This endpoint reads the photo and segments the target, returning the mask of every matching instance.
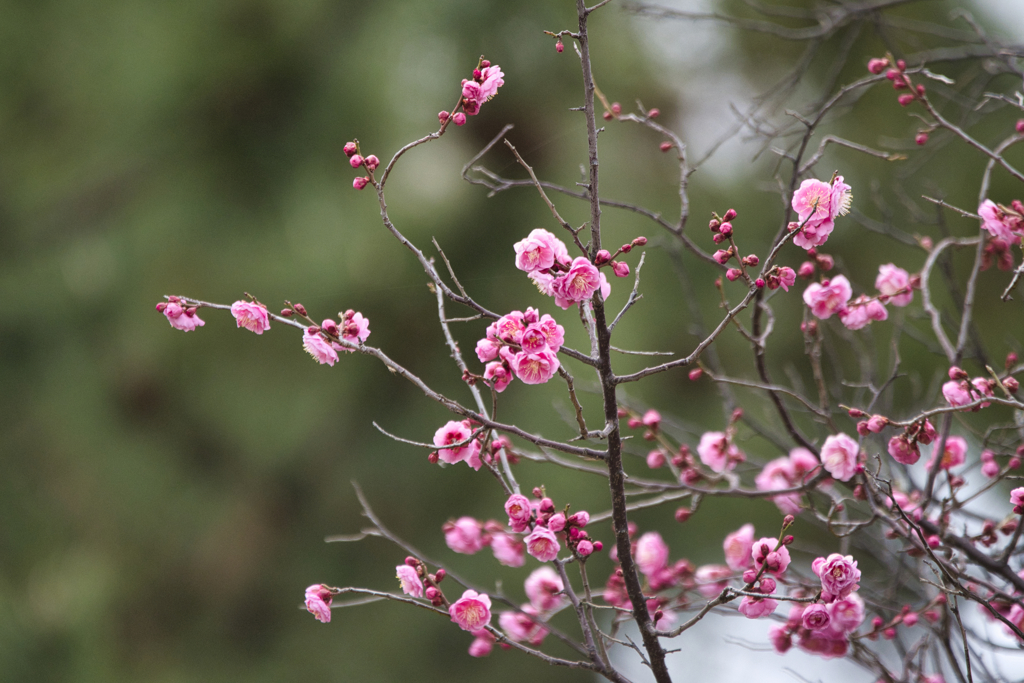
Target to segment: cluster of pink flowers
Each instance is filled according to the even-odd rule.
[[[312,325],[306,328],[303,335],[303,347],[318,363],[332,365],[339,360],[338,352],[353,352],[352,348],[343,345],[334,340],[343,340],[349,344],[358,345],[364,343],[370,333],[368,320],[361,314],[350,309],[340,314],[340,325],[332,319],[324,319],[320,326]]]
[[[197,307],[183,306],[180,298],[176,296],[169,296],[167,302],[161,302],[156,305],[156,310],[163,313],[172,327],[186,332],[195,330],[198,327],[204,326],[205,322],[198,317],[197,312]]]
[[[994,395],[995,381],[989,378],[979,376],[969,380],[969,375],[962,369],[955,366],[950,368],[949,373],[950,380],[942,385],[942,393],[950,406],[957,407],[971,404],[982,398]],[[976,411],[989,406],[987,401],[975,406],[970,410]]]
[[[792,229],[799,228],[800,232],[794,235],[793,242],[798,246],[808,249],[824,244],[833,230],[836,217],[848,214],[852,198],[851,187],[844,182],[842,176],[836,176],[831,184],[815,179],[805,179],[799,189],[794,193],[791,204],[798,217],[798,222],[789,224]]]
[[[821,581],[821,603],[793,603],[786,624],[772,627],[769,632],[769,639],[778,653],[782,654],[790,649],[794,635],[798,638],[798,644],[801,649],[828,658],[843,656],[849,649],[849,635],[863,623],[865,616],[864,602],[856,593],[861,575],[856,562],[851,556],[832,554],[827,557],[818,557],[812,564],[812,569]]]
[[[896,99],[901,106],[907,106],[914,101],[925,96],[926,89],[924,85],[918,84],[915,88],[906,72],[906,62],[901,59],[897,59],[893,68],[889,68],[891,63],[888,58],[874,58],[868,61],[868,70],[872,73],[878,75],[885,71],[886,78],[892,82],[893,89],[897,91],[908,89],[907,93],[900,94]],[[919,133],[918,144],[925,144],[920,139]],[[927,134],[924,132],[924,141],[927,142]]]
[[[533,646],[539,646],[550,631],[543,625],[549,617],[567,604],[568,600],[563,593],[563,581],[553,569],[546,565],[533,571],[525,581],[525,591],[529,602],[522,605],[520,611],[505,611],[499,617],[499,624],[511,641],[528,643]]]
[[[364,157],[360,152],[358,141],[351,141],[346,143],[343,149],[349,160],[350,166],[355,169],[364,167],[368,170],[369,175],[357,177],[353,180],[353,187],[358,190],[364,189],[366,185],[373,182],[372,173],[380,164],[379,158],[372,154]]]
[[[514,245],[516,268],[525,271],[543,294],[554,297],[556,303],[562,310],[590,299],[599,289],[604,300],[610,295],[610,284],[599,267],[609,265],[617,277],[626,277],[629,273],[628,265],[614,260],[612,254],[605,249],[598,252],[596,265],[583,256],[571,260],[565,244],[549,231],[535,228],[528,236]],[[645,244],[647,238],[640,237],[620,248],[620,252],[629,252],[633,246]]]
[[[457,127],[465,124],[467,115],[475,115],[479,113],[481,106],[495,96],[499,87],[504,85],[503,73],[498,65],[492,65],[489,60],[481,59],[478,66],[473,72],[473,80],[463,79],[461,96],[459,104],[461,111],[457,111],[451,116],[448,111],[441,111],[437,116],[443,125],[450,117]]]
[[[925,419],[914,423],[901,434],[894,436],[889,440],[887,448],[890,455],[898,462],[909,465],[916,463],[920,457],[919,444],[928,445],[936,438],[936,431],[929,420]]]
[[[855,330],[861,329],[873,321],[887,320],[888,314],[885,303],[900,307],[908,305],[913,299],[913,287],[919,284],[919,279],[911,276],[904,270],[891,263],[881,266],[875,283],[879,293],[876,297],[860,296],[852,300],[852,288],[847,278],[841,275],[809,285],[803,295],[804,302],[811,310],[812,314],[821,319],[828,319],[834,314],[838,314],[840,320],[848,329]]]
[[[791,450],[789,456],[780,457],[767,463],[760,473],[756,476],[755,481],[758,490],[769,491],[792,488],[804,484],[806,476],[820,466],[816,457],[808,450],[804,448],[796,448]],[[783,514],[797,514],[801,508],[802,495],[798,493],[789,493],[775,496],[771,499]]]
[[[584,529],[591,517],[585,510],[569,515],[555,510],[553,501],[537,488],[533,501],[520,494],[511,495],[504,505],[508,520],[508,528],[493,519],[483,523],[469,516],[445,523],[442,528],[447,544],[453,551],[464,554],[473,554],[490,545],[495,557],[501,564],[513,567],[523,566],[525,559],[524,554],[528,554],[542,562],[554,560],[563,546],[560,535],[568,548],[581,559],[603,548],[601,541],[593,541]]]
[[[557,354],[564,341],[564,329],[548,314],[540,315],[535,308],[527,308],[526,312],[513,311],[488,326],[485,337],[477,342],[476,352],[481,362],[486,363],[484,378],[492,382],[496,392],[502,392],[515,376],[527,384],[538,384],[547,382],[557,373],[560,366]]]

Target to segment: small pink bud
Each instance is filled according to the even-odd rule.
[[[649,110],[648,115],[649,118],[657,118],[660,114],[660,110],[657,108],[653,108]]]
[[[286,308],[281,310],[280,315],[284,317],[290,317],[292,316],[294,312],[291,308]]]
[[[666,141],[661,143],[659,147],[662,152],[668,152],[673,147],[673,143],[669,142],[670,141]]]
[[[742,276],[742,270],[735,268],[729,268],[726,273],[726,278],[730,281],[734,281]]]
[[[161,312],[165,310],[167,306],[167,302],[160,302],[156,304],[156,311]]]
[[[915,138],[915,143],[920,146],[924,145],[928,142],[929,136],[927,132],[922,131],[917,134]]]
[[[874,433],[880,433],[888,423],[888,419],[883,416],[879,415],[873,415],[867,422],[867,426],[870,431]]]
[[[367,157],[366,156],[365,161],[366,167],[371,171],[376,169],[379,165],[379,159],[375,155],[371,155]]]
[[[721,221],[717,218],[712,218],[709,222],[709,228],[712,233],[718,233],[721,225]]]
[[[368,176],[364,176],[362,177],[356,177],[353,181],[353,185],[354,189],[359,190],[364,189],[370,180]]]
[[[597,552],[603,550],[603,543],[600,541],[594,541],[593,543],[594,551]]]
[[[351,157],[357,153],[357,146],[355,142],[350,141],[345,144],[343,149],[346,156]]]
[[[602,116],[606,120],[610,120],[613,118],[613,114],[609,111],[605,111]]]
[[[918,620],[918,614],[911,612],[909,612],[904,615],[903,622],[906,626],[911,627],[917,624]]]
[[[726,238],[724,235],[720,234],[714,234],[712,238],[714,243],[718,244],[725,240]]]
[[[546,497],[541,500],[539,507],[540,512],[543,514],[554,513],[554,506],[553,502],[550,498]]]
[[[800,278],[809,279],[813,277],[815,272],[815,265],[809,261],[804,261],[799,267],[797,274]]]
[[[629,253],[632,249],[632,243],[628,243],[621,246],[620,251],[623,253]]]
[[[789,514],[784,517],[783,524],[783,529],[785,529],[792,525],[795,521],[795,517],[791,514]]]
[[[576,552],[582,557],[586,557],[590,555],[594,552],[595,548],[594,544],[588,540],[581,540],[576,547]]]
[[[700,368],[695,368],[688,373],[688,377],[690,381],[696,381],[700,379],[703,374],[703,370]]]
[[[1003,386],[1012,394],[1016,394],[1019,389],[1019,383],[1017,379],[1011,376],[1006,378],[1002,382]]]
[[[758,289],[762,289],[764,288],[766,284],[764,279],[762,278],[757,278],[754,283],[755,285]]]
[[[597,252],[594,262],[594,265],[599,266],[603,265],[609,262],[611,258],[611,255],[609,251],[604,249],[602,249]]]
[[[926,89],[924,85],[922,84],[918,84],[915,89],[918,96],[918,97],[922,97],[925,95]]]
[[[432,452],[428,455],[428,462],[432,464],[437,464],[439,461],[439,455],[436,451]]]
[[[677,522],[682,523],[686,522],[691,516],[692,512],[689,508],[685,507],[680,507],[674,512],[674,517]]]
[[[1005,361],[1005,365],[1006,369],[1012,368],[1018,361],[1018,356],[1015,352],[1011,352],[1007,354]]]
[[[887,640],[893,640],[896,636],[896,629],[889,627],[891,628],[886,628],[883,632],[883,637]]]
[[[936,535],[932,535],[927,537],[927,543],[929,547],[933,549],[938,548],[941,544],[940,538]]]
[[[738,214],[734,209],[730,208],[726,212],[723,217],[723,221],[730,221],[736,218]]]
[[[613,272],[615,276],[621,278],[626,277],[630,274],[630,270],[628,264],[621,262],[616,261],[612,262]]]
[[[538,487],[534,487],[531,492],[534,497],[541,500],[544,496],[544,492],[542,488]]]
[[[453,116],[453,120],[456,126],[463,126],[466,122],[466,115],[462,112],[458,112]]]
[[[480,62],[480,67],[483,68],[488,68],[491,64],[492,63],[488,60],[484,59]]]
[[[825,254],[819,254],[816,258],[817,264],[819,269],[825,272],[830,271],[834,266],[834,260],[832,256]]]
[[[482,74],[481,69],[477,68],[473,70],[472,74],[474,78],[474,79],[479,80],[482,78]],[[483,65],[481,62],[481,65],[484,69]]]
[[[877,75],[881,74],[889,64],[888,59],[882,58],[874,58],[868,61],[868,69],[870,73]]]
[[[450,115],[448,111],[443,110],[438,113],[438,119],[442,124],[447,121]]]
[[[555,48],[557,53],[562,53],[564,50],[564,45],[560,38],[558,39],[556,43]]]
[[[862,436],[867,436],[870,432],[867,421],[859,421],[856,426],[856,431]]]
[[[791,232],[797,230],[800,226],[799,222],[793,221],[792,221],[787,224],[787,230]]]
[[[364,163],[364,159],[360,154],[355,154],[351,156],[349,161],[351,166],[354,168],[358,168]]]
[[[1015,129],[1018,134],[1024,135],[1024,119],[1019,119],[1015,125]]]
[[[967,379],[969,376],[967,372],[957,366],[951,366],[948,371],[948,375],[951,380],[960,380]]]
[[[296,312],[303,316],[307,316],[307,312],[304,306],[300,304],[294,304],[293,307]]]
[[[642,425],[642,421],[637,417],[631,417],[628,421],[628,427],[634,429],[639,427]]]
[[[733,254],[732,254],[731,250],[726,250],[718,249],[713,255],[714,260],[720,264],[724,264],[730,260]]]
[[[752,266],[757,266],[759,263],[759,259],[756,255],[752,254],[744,258],[745,265]]]
[[[733,227],[731,223],[727,222],[722,223],[719,229],[720,234],[726,237],[730,237],[733,233]]]
[[[634,246],[642,246],[646,245],[648,241],[646,237],[642,236],[638,236],[632,240],[631,244]]]
[[[908,93],[901,95],[897,98],[900,105],[906,107],[916,99],[916,96],[912,94]]]
[[[904,59],[900,59],[896,61],[896,66],[901,72],[905,71],[906,67],[906,63]]]
[[[611,110],[613,114],[618,115],[620,114],[622,109],[620,103],[616,102],[614,102],[611,106]]]

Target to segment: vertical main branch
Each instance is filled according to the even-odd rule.
[[[665,652],[661,645],[647,607],[636,566],[631,553],[625,492],[625,476],[622,464],[622,447],[618,421],[615,377],[611,367],[610,348],[611,333],[608,328],[603,300],[597,291],[593,299],[595,324],[598,345],[597,368],[601,385],[608,433],[606,462],[608,467],[614,529],[619,560],[634,616],[656,680],[660,683],[670,683],[671,679],[665,661]],[[595,87],[591,69],[587,23],[590,11],[583,0],[576,0],[579,23],[578,41],[580,45],[582,68],[585,90],[585,114],[587,122],[589,174],[588,189],[591,211],[591,235],[590,254],[592,262],[601,246],[600,219],[601,213],[598,184],[599,174],[597,143],[598,136],[594,103]]]

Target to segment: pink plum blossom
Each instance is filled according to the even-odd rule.
[[[797,474],[792,457],[782,457],[769,462],[755,478],[755,486],[762,491],[769,491],[790,488],[800,483],[800,478]],[[771,499],[784,514],[795,514],[800,511],[801,495],[797,493],[777,495]],[[805,449],[793,449],[802,451],[810,455],[813,465],[817,464],[816,458]]]
[[[508,611],[499,614],[499,625],[505,632],[510,640],[517,642],[526,642],[535,646],[540,645],[549,632],[542,624],[534,619],[539,616],[534,606],[527,604],[522,606],[522,612]]]
[[[847,303],[852,295],[852,289],[849,282],[845,276],[840,275],[820,283],[811,283],[804,292],[803,299],[806,305],[810,307],[812,313],[820,319],[827,319],[835,313],[840,312],[846,308]]]
[[[517,268],[529,273],[536,271],[549,269],[557,262],[561,264],[568,261],[568,252],[563,242],[547,230],[541,229],[535,229],[525,238],[514,244],[514,248],[516,255],[515,263]]]
[[[489,623],[491,618],[491,602],[489,596],[472,590],[466,590],[460,599],[453,603],[449,609],[451,620],[464,630],[473,632],[481,629]]]
[[[483,548],[487,543],[483,533],[483,525],[477,520],[471,517],[465,516],[453,522],[449,521],[442,526],[445,537],[446,545],[455,552],[463,554],[474,554]]]
[[[773,625],[769,630],[768,637],[777,654],[785,654],[792,647],[792,637],[790,632],[785,626],[779,625]]]
[[[949,436],[946,441],[940,467],[942,469],[949,470],[964,463],[966,459],[967,443],[963,437],[959,436]],[[934,452],[925,467],[930,471],[934,463],[935,453]]]
[[[669,549],[658,532],[647,532],[640,537],[636,543],[634,558],[638,568],[645,576],[650,576],[667,565]]]
[[[329,623],[331,619],[331,611],[330,607],[332,602],[333,596],[330,590],[324,584],[315,584],[308,587],[305,592],[305,604],[307,611],[314,615],[317,620],[323,623]]]
[[[1010,496],[1010,501],[1014,508],[1014,512],[1018,514],[1024,514],[1024,487],[1019,487],[1012,490]]]
[[[826,603],[845,598],[857,589],[861,575],[856,562],[850,555],[844,556],[834,552],[826,558],[818,557],[812,564],[812,570],[820,577],[822,588],[822,598]]]
[[[498,351],[501,345],[497,340],[486,337],[477,341],[476,350],[478,358],[483,364],[493,360],[498,357]]]
[[[469,655],[476,658],[485,657],[491,653],[496,637],[485,629],[481,629],[472,633],[475,637],[468,650]]]
[[[348,310],[342,315],[341,328],[341,339],[352,344],[358,345],[366,341],[370,333],[369,326],[369,322],[361,313]],[[349,352],[353,349],[345,349]]]
[[[306,328],[303,337],[303,348],[315,359],[321,364],[327,364],[331,366],[339,359],[338,354],[329,342],[323,338],[321,334],[317,331],[311,331],[312,328]]]
[[[524,585],[526,594],[532,606],[540,612],[550,612],[558,609],[568,603],[568,598],[562,594],[564,586],[562,581],[557,572],[549,566],[542,566],[532,572],[526,580]]]
[[[495,532],[491,538],[491,549],[495,558],[500,564],[510,567],[521,567],[525,562],[525,544],[515,536],[502,532]]]
[[[827,437],[821,449],[821,458],[824,468],[836,479],[840,481],[849,481],[857,471],[859,448],[856,441],[843,433]]]
[[[788,292],[790,287],[794,285],[796,280],[796,272],[790,267],[784,267],[786,266],[780,268],[778,274],[779,284],[783,289],[784,291]]]
[[[748,618],[753,619],[771,615],[776,609],[778,605],[777,601],[771,598],[754,598],[750,596],[743,596],[737,610]]]
[[[450,448],[443,447],[464,442],[472,436],[473,431],[467,421],[450,421],[434,433],[433,444],[438,447],[438,457],[442,462],[453,464],[464,461],[476,470],[479,470],[481,465],[479,455],[481,448],[479,441],[474,439],[462,445]]]
[[[802,623],[804,627],[810,630],[821,630],[829,627],[831,620],[828,608],[824,604],[818,603],[807,605],[802,614]]]
[[[965,381],[952,380],[942,385],[942,392],[947,401],[951,406],[955,407],[968,404],[972,401],[972,397]]]
[[[877,300],[870,300],[864,294],[856,299],[850,302],[846,308],[839,311],[839,317],[844,326],[852,330],[857,330],[863,328],[872,321],[886,320],[888,315],[884,305]]]
[[[247,329],[259,335],[264,331],[270,329],[269,316],[266,308],[258,304],[242,301],[235,301],[231,307],[231,312],[236,320],[237,327]]]
[[[1021,230],[1024,226],[1021,222],[1020,218],[1004,211],[1004,209],[990,200],[986,199],[980,205],[978,211],[983,220],[982,227],[994,237],[1002,240],[1010,244],[1018,244],[1021,239]]]
[[[702,462],[715,472],[722,472],[733,469],[737,463],[745,460],[745,456],[727,437],[724,432],[706,432],[702,436],[697,448],[698,454]]]
[[[732,570],[724,565],[703,565],[696,570],[694,577],[697,587],[698,592],[706,598],[713,598],[720,594],[720,592],[728,586],[728,582],[732,575]]]
[[[423,597],[424,591],[424,585],[416,570],[408,565],[404,564],[396,567],[397,577],[399,580],[403,593],[415,598]]]
[[[738,572],[748,568],[752,565],[751,551],[754,539],[754,525],[745,523],[740,529],[727,535],[723,544],[726,562],[731,569]]]
[[[904,433],[890,438],[887,449],[889,454],[898,462],[909,465],[916,463],[920,457],[920,451],[916,442],[912,442]]]
[[[503,73],[498,65],[491,65],[481,69],[481,94],[484,99],[488,100],[495,96],[499,87],[504,85]]]
[[[545,527],[538,525],[533,530],[524,540],[529,554],[542,562],[547,562],[556,558],[560,548],[559,542],[555,535],[550,530]]]
[[[566,310],[573,304],[588,300],[602,285],[601,272],[586,258],[581,256],[574,259],[568,271],[556,278],[553,284],[553,288],[556,304]]]
[[[502,361],[494,361],[489,363],[485,366],[484,379],[489,380],[493,383],[494,390],[498,393],[502,393],[514,378],[512,371],[506,362]]]
[[[788,548],[784,545],[779,545],[778,539],[765,537],[753,543],[752,555],[754,570],[759,572],[764,565],[766,572],[780,577],[789,566],[791,560]]]
[[[828,606],[832,627],[844,632],[851,632],[858,628],[865,618],[865,609],[864,602],[856,592],[851,592],[847,597],[831,602]]]
[[[889,297],[888,302],[897,307],[903,307],[911,303],[913,296],[913,291],[910,284],[910,278],[907,271],[890,263],[880,266],[878,275],[875,284],[876,289],[883,295]]]
[[[198,327],[204,326],[205,322],[199,318],[194,309],[190,308],[186,309],[176,302],[169,302],[162,311],[170,324],[173,328],[187,332],[195,330]],[[192,313],[188,314],[191,309]]]
[[[806,179],[794,194],[791,205],[798,215],[799,223],[803,225],[801,231],[794,236],[793,243],[807,249],[823,245],[834,228],[834,218],[848,213],[852,197],[850,185],[845,184],[842,176],[837,176],[832,185],[816,179]]]
[[[504,506],[505,511],[508,516],[509,522],[509,526],[515,531],[521,532],[527,529],[533,513],[529,499],[520,494],[514,494],[509,497]]]
[[[545,349],[539,352],[533,353],[522,351],[512,357],[510,364],[516,376],[526,384],[539,384],[547,382],[557,373],[560,366],[557,356],[549,350]]]

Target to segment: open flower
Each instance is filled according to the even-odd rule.
[[[397,577],[399,580],[403,593],[415,598],[423,597],[424,591],[424,587],[423,582],[414,568],[408,565],[404,564],[396,567]]]
[[[315,584],[308,587],[305,592],[305,604],[307,611],[314,615],[317,620],[323,623],[329,623],[331,619],[331,610],[330,608],[333,596],[330,590],[324,584]]]
[[[270,329],[269,316],[266,308],[257,304],[243,301],[235,301],[231,307],[231,312],[236,320],[237,327],[247,329],[259,335],[264,331]]]
[[[464,630],[472,632],[480,630],[490,622],[491,616],[491,602],[489,596],[472,590],[466,590],[460,599],[450,605],[449,612],[452,621]]]

